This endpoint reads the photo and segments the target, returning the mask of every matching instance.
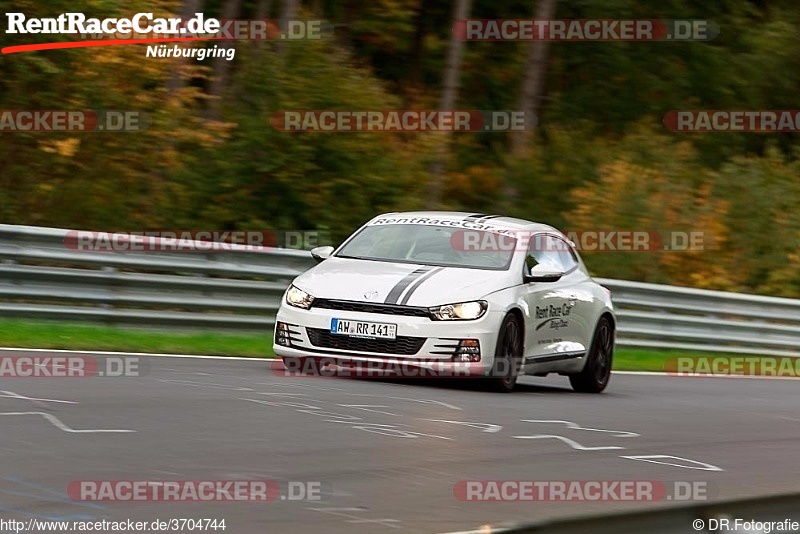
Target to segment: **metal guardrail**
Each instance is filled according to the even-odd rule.
[[[22,226],[0,225],[0,315],[8,317],[88,321],[112,325],[140,325],[157,328],[270,329],[282,295],[292,278],[311,265],[313,261],[307,253],[300,251],[231,246],[231,250],[199,252],[92,252],[73,250],[66,246],[67,230]]]
[[[307,252],[235,246],[231,250],[199,252],[91,252],[72,250],[64,244],[69,230],[0,224],[0,316],[94,322],[113,325],[139,325],[157,328],[270,329],[282,294],[292,278],[314,263]],[[596,279],[611,290],[618,316],[618,346],[669,348],[780,356],[800,356],[800,300],[767,297],[607,279]]]
[[[622,346],[682,349],[690,350],[778,356],[800,357],[800,300],[753,295],[606,279],[595,279],[612,290],[612,297],[618,317],[618,331],[617,344]]]

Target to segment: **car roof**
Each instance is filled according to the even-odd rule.
[[[553,227],[545,224],[506,216],[481,213],[446,211],[413,211],[411,212],[392,212],[379,215],[372,219],[368,224],[370,225],[380,220],[386,219],[435,219],[453,221],[461,220],[475,222],[506,229],[523,230],[535,232],[552,232],[563,235],[560,231]],[[410,220],[408,224],[416,224]]]

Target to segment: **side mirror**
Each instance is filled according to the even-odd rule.
[[[538,264],[530,269],[529,273],[525,274],[524,279],[525,283],[536,282],[556,282],[564,276],[564,272],[555,268],[542,264]]]
[[[334,247],[330,246],[322,246],[320,247],[313,248],[310,252],[313,258],[319,263],[329,258],[334,251]]]

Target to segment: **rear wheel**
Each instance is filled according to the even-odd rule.
[[[493,365],[489,382],[491,389],[502,392],[509,392],[514,389],[520,371],[523,346],[523,335],[520,320],[514,315],[507,315],[500,327]]]
[[[598,322],[584,369],[581,373],[569,377],[571,385],[575,391],[589,393],[601,393],[607,386],[610,378],[613,355],[614,337],[614,328],[607,317],[602,317]]]

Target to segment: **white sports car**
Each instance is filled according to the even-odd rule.
[[[323,359],[345,366],[368,364],[456,370],[469,366],[471,376],[481,376],[498,391],[512,391],[520,374],[544,376],[551,372],[568,376],[575,391],[599,393],[605,389],[610,378],[616,322],[609,290],[593,281],[573,245],[561,232],[547,225],[502,216],[447,212],[384,213],[368,222],[337,248],[320,247],[310,252],[319,264],[297,277],[284,295],[276,320],[274,349],[288,368]]]

